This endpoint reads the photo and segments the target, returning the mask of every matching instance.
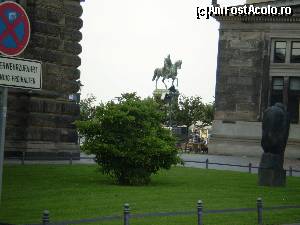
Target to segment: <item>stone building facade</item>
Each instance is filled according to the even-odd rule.
[[[237,155],[261,155],[262,151],[260,146],[261,132],[261,120],[265,109],[276,102],[281,102],[285,104],[291,116],[292,121],[286,156],[293,158],[300,158],[300,116],[299,111],[300,103],[300,0],[279,0],[275,1],[246,1],[258,7],[263,7],[269,5],[277,7],[288,6],[293,9],[294,16],[222,16],[215,18],[220,22],[218,62],[216,77],[216,108],[209,149],[211,153]]]
[[[31,38],[25,51],[17,57],[42,61],[42,91],[32,91],[17,89],[10,89],[8,95],[8,107],[5,150],[5,156],[12,156],[19,155],[24,152],[27,157],[68,156],[71,152],[75,157],[79,155],[79,146],[77,143],[77,133],[73,122],[79,117],[79,105],[74,101],[69,100],[69,96],[78,92],[80,87],[80,72],[78,69],[81,63],[80,55],[82,49],[79,41],[83,38],[80,30],[83,24],[81,18],[82,12],[82,8],[79,0],[20,0],[16,1],[23,6],[29,16],[31,27]]]

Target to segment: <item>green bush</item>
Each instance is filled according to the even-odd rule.
[[[172,136],[169,130],[162,127],[161,122],[163,116],[157,104],[151,99],[146,99],[142,100],[133,95],[127,94],[117,103],[111,102],[98,106],[93,118],[87,121],[77,121],[76,124],[80,133],[84,135],[85,139],[82,147],[84,151],[91,153],[96,155],[96,161],[102,168],[103,173],[113,176],[119,184],[127,184],[132,185],[145,184],[149,183],[151,174],[155,173],[160,169],[169,169],[172,165],[180,162],[175,145],[175,140]]]

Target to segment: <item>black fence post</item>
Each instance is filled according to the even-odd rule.
[[[129,225],[130,212],[130,208],[128,203],[125,203],[124,206],[124,225]]]
[[[50,215],[48,214],[50,214],[48,210],[44,210],[42,218],[42,224],[44,225],[48,225],[50,222]]]
[[[249,163],[249,173],[253,172],[252,171],[252,163]]]
[[[73,163],[73,155],[74,154],[70,153],[70,157],[69,162],[71,166]]]
[[[258,221],[258,225],[262,225],[263,223],[263,215],[262,217],[263,209],[263,205],[262,198],[258,197],[260,198],[257,198],[257,205]]]
[[[25,151],[22,152],[21,164],[24,165],[25,163]]]
[[[208,169],[209,160],[207,158],[206,161],[206,169]]]
[[[202,222],[202,218],[203,206],[203,202],[200,200],[199,199],[197,203],[197,207],[198,221],[198,225],[202,225],[203,223]]]
[[[289,168],[289,176],[293,177],[292,176],[292,172],[293,172],[291,165]]]

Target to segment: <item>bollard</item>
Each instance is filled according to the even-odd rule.
[[[293,177],[292,176],[292,170],[293,172],[291,165],[289,168],[289,176]]]
[[[49,211],[48,210],[44,210],[42,218],[42,223],[43,225],[47,225],[50,224],[50,220]]]
[[[203,223],[202,222],[202,218],[203,206],[203,202],[200,200],[199,199],[197,203],[197,207],[198,221],[198,225],[202,225]]]
[[[249,173],[253,172],[252,171],[252,163],[249,163]]]
[[[129,225],[130,210],[129,204],[127,203],[125,203],[124,206],[124,225]]]
[[[206,169],[208,169],[209,160],[207,158],[206,161]]]
[[[23,151],[22,153],[21,164],[24,165],[25,163],[25,152]]]
[[[258,197],[260,198],[257,198],[257,205],[258,221],[258,225],[262,225],[263,223],[262,213],[263,211],[263,205],[262,198]]]
[[[70,165],[72,165],[73,161],[73,155],[74,154],[70,153],[70,163],[69,161]]]

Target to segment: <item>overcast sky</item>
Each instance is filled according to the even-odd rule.
[[[98,101],[108,101],[125,92],[134,92],[143,97],[151,96],[156,84],[152,80],[154,69],[163,66],[164,59],[169,53],[173,62],[179,59],[183,61],[182,68],[178,73],[179,84],[178,88],[181,93],[187,96],[197,95],[202,97],[205,102],[213,101],[215,85],[215,78],[217,55],[218,33],[218,23],[212,18],[208,20],[204,18],[197,21],[196,8],[210,6],[211,0],[128,0],[124,1],[116,0],[87,0],[82,3],[83,9],[83,14],[82,18],[84,23],[82,30],[83,38],[81,42],[83,49],[81,56],[82,62],[81,70],[82,98],[90,93],[94,94]],[[236,5],[246,2],[243,0],[218,0],[221,5]],[[162,82],[159,87],[163,87]]]

